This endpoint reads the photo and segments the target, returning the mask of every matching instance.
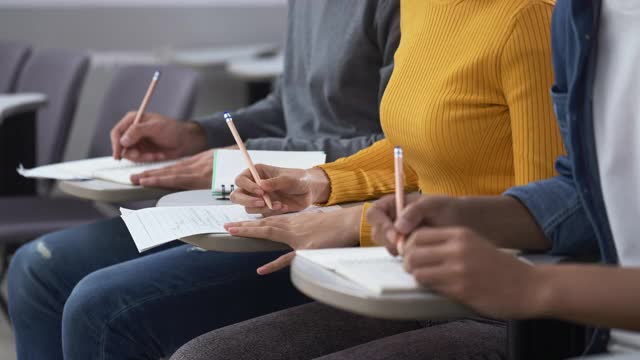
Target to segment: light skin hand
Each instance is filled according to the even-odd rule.
[[[271,240],[289,245],[293,250],[302,249],[330,248],[356,246],[359,240],[360,215],[362,210],[362,206],[357,206],[324,213],[303,213],[268,217],[260,220],[225,224],[225,228],[231,235],[243,237]],[[289,266],[295,255],[295,252],[290,252],[271,262],[257,269],[258,274],[265,275]]]
[[[157,169],[145,171],[141,173],[132,175],[131,180],[133,184],[140,185],[147,187],[155,187],[173,189],[193,190],[200,189],[206,189],[210,187],[212,175],[214,149],[212,149],[198,154],[186,159],[177,162],[176,164]]]
[[[211,149],[180,161],[175,164],[158,169],[150,170],[130,176],[133,184],[140,185],[147,187],[155,187],[173,189],[190,190],[207,189],[211,186],[213,167],[215,149]],[[230,146],[225,149],[236,149],[238,146]]]
[[[517,199],[507,196],[456,197],[419,195],[414,193],[407,195],[405,199],[406,205],[402,212],[400,218],[396,220],[395,196],[386,196],[374,203],[367,213],[367,219],[373,228],[373,239],[378,243],[387,247],[395,255],[395,240],[398,234],[408,235],[417,228],[421,226],[441,227],[446,226],[462,226],[470,228],[491,241],[499,247],[529,250],[547,250],[551,244],[535,220],[524,206]]]
[[[314,203],[327,202],[329,190],[329,180],[323,170],[316,168],[305,170],[274,167],[257,163],[256,168],[262,180],[260,187],[256,182],[248,169],[242,172],[235,180],[236,189],[230,196],[231,202],[244,206],[247,213],[270,215],[299,211],[305,209]],[[267,192],[272,200],[273,209],[267,208],[262,197]]]
[[[127,113],[111,131],[110,136],[114,159],[124,158],[136,162],[146,162],[167,160],[195,154],[206,149],[206,137],[203,129],[197,124],[193,122],[182,122],[154,113],[145,113],[138,124],[133,123],[136,115],[136,111]]]
[[[512,255],[501,251],[481,236],[465,228],[433,228],[421,227],[413,232],[407,242],[403,259],[405,268],[422,285],[462,303],[487,316],[513,319],[533,317],[539,312],[538,306],[541,292],[537,291],[542,285],[542,280],[535,267],[517,259]]]

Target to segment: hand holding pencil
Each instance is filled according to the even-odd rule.
[[[205,132],[197,123],[176,120],[156,113],[147,112],[147,109],[160,78],[160,73],[156,71],[137,111],[132,111],[126,114],[111,131],[110,137],[114,159],[126,158],[136,162],[147,162],[174,159],[198,153],[206,149],[207,145]]]

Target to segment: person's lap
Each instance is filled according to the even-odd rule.
[[[506,330],[504,324],[497,321],[482,319],[468,319],[446,322],[391,321],[369,318],[349,313],[316,303],[311,303],[269,314],[207,333],[187,343],[174,354],[171,360],[259,359],[263,360],[276,359],[370,360],[395,359],[478,359],[489,360],[506,358]]]
[[[41,358],[44,353],[49,359],[62,358],[62,350],[66,359],[155,358],[166,356],[188,340],[213,329],[308,301],[290,283],[287,272],[280,272],[263,278],[254,272],[257,267],[277,257],[280,253],[235,254],[208,252],[176,242],[146,254],[139,255],[122,221],[117,218],[48,235],[21,248],[12,261],[9,276],[9,306],[16,333],[18,353],[21,359]]]

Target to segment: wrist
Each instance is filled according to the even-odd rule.
[[[363,208],[362,204],[357,206],[354,206],[343,208],[345,213],[346,224],[349,224],[346,234],[349,241],[350,246],[356,246],[360,244],[360,231]]]
[[[312,203],[318,203],[320,204],[325,203],[328,201],[330,194],[330,182],[329,178],[321,168],[315,167],[310,169],[305,170],[305,174],[304,176],[309,185],[309,188],[311,193]]]
[[[555,267],[549,266],[542,265],[538,266],[530,266],[528,279],[525,283],[529,290],[523,292],[525,296],[522,303],[529,308],[524,310],[524,317],[529,318],[544,318],[553,316],[554,300],[558,295],[554,280],[553,269]]]
[[[194,121],[187,121],[183,123],[183,126],[186,136],[183,138],[188,140],[189,145],[188,147],[190,155],[204,151],[207,147],[207,141],[206,132],[202,125]]]

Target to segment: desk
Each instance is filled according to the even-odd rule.
[[[258,58],[268,54],[275,53],[279,47],[275,44],[256,44],[252,45],[228,47],[198,49],[190,50],[180,50],[173,52],[169,51],[166,56],[169,63],[173,63],[181,65],[199,68],[204,67],[222,66],[237,59]]]
[[[282,73],[284,68],[284,58],[282,54],[278,54],[269,58],[261,58],[239,59],[228,63],[226,69],[232,75],[248,83],[248,103],[251,104],[262,99],[270,93],[272,81]]]
[[[14,115],[22,114],[30,112],[34,112],[47,103],[47,99],[46,95],[38,93],[21,93],[19,94],[0,94],[0,126],[4,121],[4,120]]]
[[[291,250],[289,246],[279,243],[265,240],[237,237],[226,234],[203,234],[183,238],[180,240],[207,250],[227,252],[252,252],[275,251],[282,251]],[[195,190],[193,191],[184,191],[164,196],[158,202],[156,206],[194,206],[217,205],[229,205],[232,203],[228,200],[218,200],[212,196],[211,190]]]
[[[156,199],[176,191],[172,190],[155,188],[147,188],[139,186],[122,184],[106,181],[94,179],[95,180],[77,181],[63,181],[59,183],[59,187],[63,192],[83,199],[104,202],[109,202],[113,203]]]
[[[31,195],[36,193],[35,181],[31,179],[25,179],[17,173],[16,168],[21,164],[27,167],[33,167],[36,163],[36,130],[37,110],[46,104],[47,98],[45,94],[31,93],[24,93],[20,94],[0,94],[0,195]]]
[[[296,287],[306,295],[318,301],[353,313],[380,318],[399,320],[432,320],[457,318],[475,315],[473,311],[465,306],[443,297],[430,292],[425,292],[417,294],[391,294],[379,296],[367,290],[329,270],[302,258],[296,257],[293,261],[291,269],[291,280]]]

